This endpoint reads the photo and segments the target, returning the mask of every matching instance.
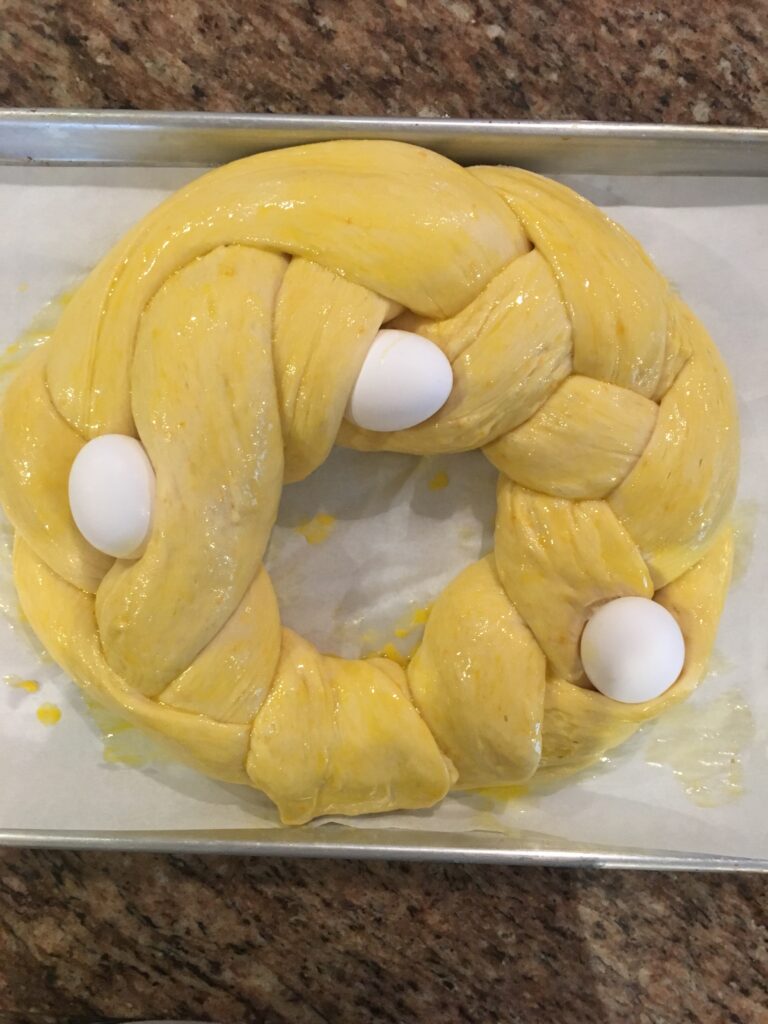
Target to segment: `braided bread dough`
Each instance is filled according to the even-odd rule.
[[[730,511],[737,481],[738,433],[732,385],[710,338],[631,237],[569,189],[526,171],[499,167],[464,169],[429,151],[393,142],[334,142],[257,155],[211,172],[170,198],[135,227],[96,267],[65,309],[48,346],[30,355],[2,401],[0,498],[16,531],[14,570],[23,612],[52,655],[85,690],[131,720],[160,733],[207,774],[263,789],[289,824],[317,816],[429,807],[452,789],[521,783],[541,769],[575,770],[597,758],[693,689],[704,672],[728,583],[731,559]],[[481,448],[500,471],[494,552],[463,571],[436,600],[421,644],[406,670],[386,659],[346,660],[326,655],[282,625],[273,589],[262,562],[284,481],[299,480],[321,465],[335,442],[370,452],[451,453]],[[579,637],[592,608],[623,595],[651,596],[673,612],[687,641],[684,673],[664,696],[640,705],[619,704],[592,690],[580,667]],[[115,561],[92,549],[73,525],[66,483],[74,457],[86,441],[105,432],[139,436],[158,478],[152,532],[141,558]],[[429,337],[453,363],[454,391],[439,413],[417,427],[390,434],[364,432],[343,419],[347,400],[374,335],[385,322]]]

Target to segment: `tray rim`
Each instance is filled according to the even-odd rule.
[[[768,130],[709,126],[563,121],[534,121],[352,117],[195,112],[14,109],[0,111],[0,165],[181,166],[201,165],[200,155],[231,160],[233,151],[250,152],[330,138],[399,138],[451,154],[479,147],[484,158],[498,154],[548,172],[637,173],[637,160],[643,158],[643,173],[663,174],[746,175],[768,178]],[[323,825],[297,829],[131,832],[0,829],[0,847],[275,856],[281,857],[394,859],[532,866],[724,872],[768,872],[768,859],[571,844],[558,840],[529,846],[512,842],[501,832],[440,833]]]
[[[45,165],[199,166],[231,159],[260,150],[336,138],[398,139],[430,147],[460,161],[472,149],[481,161],[515,160],[548,173],[574,171],[637,174],[639,166],[647,174],[765,175],[768,162],[768,129],[754,128],[585,121],[540,121],[398,117],[354,117],[203,112],[21,109],[0,110],[0,164]]]
[[[325,858],[416,861],[591,869],[741,873],[768,873],[768,859],[657,850],[559,844],[539,847],[494,845],[489,839],[503,839],[504,835],[489,832],[439,833],[322,825],[315,829],[277,828],[252,832],[226,829],[210,832],[175,830],[153,832],[0,830],[0,848],[79,850],[96,850],[104,852],[189,853],[204,855],[253,856],[317,859]]]

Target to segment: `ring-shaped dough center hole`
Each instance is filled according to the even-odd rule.
[[[497,472],[480,452],[424,457],[387,453],[364,453],[335,448],[324,465],[304,481],[284,487],[279,512],[265,560],[279,599],[283,623],[315,643],[323,652],[350,658],[383,651],[408,657],[419,642],[429,606],[454,576],[493,547]]]

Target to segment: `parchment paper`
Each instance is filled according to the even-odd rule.
[[[763,607],[768,569],[768,352],[768,179],[565,178],[633,232],[711,330],[732,371],[740,401],[744,445],[737,523],[740,533],[737,574],[721,626],[711,674],[684,708],[645,729],[605,763],[576,778],[509,797],[482,793],[450,797],[436,810],[350,820],[350,827],[408,827],[426,830],[527,830],[564,842],[768,858],[768,817],[765,813],[768,635]],[[426,606],[457,571],[490,547],[496,473],[479,454],[429,460],[336,451],[324,468],[304,483],[286,488],[268,559],[286,621],[330,652],[351,656],[394,642],[407,652],[419,637],[413,613]],[[86,830],[270,828],[278,822],[269,803],[252,790],[215,783],[173,762],[131,730],[106,741],[107,756],[138,762],[138,766],[106,762],[103,732],[115,729],[111,719],[96,725],[74,686],[39,651],[18,619],[4,552],[0,582],[0,673],[39,681],[37,694],[0,684],[0,829]],[[8,346],[47,302],[82,278],[110,243],[169,192],[200,172],[188,169],[88,169],[0,168],[0,346]],[[52,728],[41,725],[36,712],[44,702],[59,706],[62,720]],[[677,775],[666,762],[684,747]]]

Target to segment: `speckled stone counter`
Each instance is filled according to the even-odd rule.
[[[5,850],[0,853],[0,1024],[56,1024],[162,1016],[235,1024],[408,1022],[662,1024],[768,1021],[768,881],[760,876],[668,875],[426,865],[311,862]],[[648,2],[589,0],[513,4],[499,0],[412,0],[266,3],[261,0],[156,0],[0,0],[0,104],[8,106],[118,107],[439,116],[581,118],[764,126],[768,123],[767,0]]]
[[[761,876],[686,876],[429,865],[302,862],[161,856],[40,853],[0,854],[0,1020],[7,1024],[80,1022],[155,1015],[221,1022],[271,1024],[402,1024],[406,1022],[560,1024],[745,1024],[768,1020],[768,968],[766,886]]]
[[[506,0],[299,0],[275,4],[266,0],[157,0],[151,4],[125,0],[0,0],[0,104],[13,106],[116,107],[429,116],[571,118],[753,125],[768,125],[768,66],[764,58],[768,11],[766,0],[585,0],[525,2]]]

